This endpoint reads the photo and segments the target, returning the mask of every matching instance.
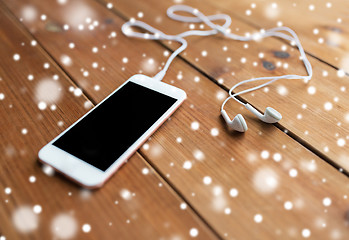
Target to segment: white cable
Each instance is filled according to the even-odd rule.
[[[184,38],[176,36],[177,35],[168,35],[164,33],[157,29],[156,29],[145,23],[140,21],[133,21],[131,20],[122,25],[122,31],[126,36],[145,39],[158,40],[163,40],[161,39],[177,41],[182,44],[180,47],[173,52],[167,61],[164,67],[159,73],[154,76],[154,79],[161,81],[165,75],[167,71],[167,70],[174,59],[174,58],[187,48],[187,42]],[[151,33],[153,34],[145,33],[141,33],[132,31],[131,27],[138,27],[143,29]]]
[[[167,13],[168,17],[174,20],[182,22],[191,22],[198,23],[202,22],[209,26],[212,30],[191,30],[175,35],[168,35],[158,30],[143,22],[132,20],[125,23],[122,27],[122,32],[127,36],[145,39],[158,40],[170,40],[176,41],[182,44],[178,49],[174,51],[168,59],[164,67],[154,78],[160,81],[162,80],[175,57],[187,48],[187,42],[183,37],[194,36],[206,36],[215,35],[221,33],[226,37],[234,40],[243,41],[258,41],[267,37],[278,37],[289,41],[293,44],[297,46],[308,75],[307,76],[293,75],[286,75],[270,77],[265,77],[253,78],[239,82],[232,87],[229,92],[229,96],[223,103],[221,107],[223,111],[224,106],[229,99],[233,99],[243,105],[246,105],[242,101],[238,100],[236,96],[262,88],[280,79],[303,79],[306,83],[311,79],[313,74],[311,65],[298,38],[297,34],[291,29],[287,27],[278,27],[263,31],[258,32],[251,35],[241,36],[229,32],[229,28],[232,22],[231,17],[225,14],[205,15],[196,9],[185,5],[174,5],[167,9]],[[262,81],[264,80],[269,80],[269,81],[260,85],[232,94],[232,91],[237,87],[243,84],[256,81]],[[153,34],[136,32],[131,30],[131,27],[137,27],[141,28]],[[194,17],[183,16],[175,13],[176,12],[185,12],[194,15]],[[225,22],[222,26],[211,22],[216,20],[224,20]]]

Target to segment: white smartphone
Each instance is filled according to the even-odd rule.
[[[181,104],[186,98],[186,93],[182,90],[175,87],[143,75],[138,74],[133,76],[86,114],[46,145],[39,152],[39,160],[43,163],[49,165],[59,172],[83,186],[87,188],[97,188],[102,186],[116,171],[151,135]]]

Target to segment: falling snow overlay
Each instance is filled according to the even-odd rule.
[[[82,0],[32,0],[28,1],[4,0],[0,11],[0,117],[0,240],[37,238],[54,239],[108,239],[112,236],[118,236],[122,239],[215,239],[216,235],[223,239],[349,239],[348,224],[349,119],[348,96],[349,81],[348,16],[349,3],[345,0],[289,1],[240,1],[236,0],[204,1],[182,0],[164,1],[148,0],[140,4],[134,0],[104,1]],[[175,4],[187,4],[206,15],[227,14],[233,19],[227,32],[243,36],[254,36],[254,41],[236,41],[226,38],[224,31],[214,36],[195,36],[186,38],[189,46],[171,65],[162,81],[184,90],[188,98],[174,113],[99,190],[83,189],[66,179],[52,167],[38,163],[38,151],[133,75],[139,73],[152,77],[164,68],[167,60],[180,44],[174,41],[157,41],[129,38],[122,33],[121,26],[126,20],[143,21],[167,34],[176,34],[190,30],[211,30],[205,23],[180,23],[166,16],[167,8]],[[242,100],[251,104],[262,112],[269,106],[280,112],[283,118],[276,126],[261,122],[241,105],[229,100],[226,109],[232,119],[239,113],[244,116],[249,128],[245,135],[228,130],[220,114],[220,106],[229,95],[227,90],[240,81],[257,77],[291,74],[304,75],[305,69],[294,41],[282,41],[275,37],[261,39],[258,34],[272,27],[290,27],[296,32],[313,67],[313,77],[309,82],[298,79],[278,81],[259,90],[241,95]],[[239,86],[237,92],[259,85],[262,81]],[[139,116],[139,122],[148,116]],[[225,21],[212,21],[219,25]]]

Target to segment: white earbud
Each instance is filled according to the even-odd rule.
[[[282,119],[282,115],[277,111],[274,109],[270,107],[267,107],[264,113],[265,114],[262,114],[252,106],[248,103],[244,106],[261,120],[266,123],[275,123],[281,120]]]
[[[254,107],[247,103],[248,104],[243,104],[246,108],[259,118],[262,121],[266,123],[275,123],[281,120],[282,116],[279,112],[274,109],[270,107],[267,107],[264,113],[265,114],[262,114],[256,109]],[[234,118],[235,119],[231,120],[226,112],[223,108],[225,104],[229,98],[228,97],[224,103],[223,103],[221,111],[221,114],[226,122],[230,129],[240,132],[246,132],[248,129],[247,125],[245,120],[241,114],[237,114]]]
[[[222,110],[221,113],[223,117],[230,129],[235,130],[240,132],[244,132],[247,131],[248,128],[245,120],[241,114],[236,115],[233,120],[231,120],[225,110]]]

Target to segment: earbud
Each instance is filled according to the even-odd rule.
[[[245,103],[245,107],[255,115],[261,120],[266,123],[275,123],[281,120],[282,119],[282,115],[277,111],[274,109],[270,107],[267,107],[263,115],[252,106],[251,105],[247,103],[246,105]]]
[[[230,129],[235,130],[240,132],[244,132],[247,131],[248,128],[245,120],[241,114],[236,115],[233,120],[231,120],[225,110],[222,110],[221,113],[223,117]]]
[[[264,113],[265,114],[262,114],[254,108],[254,107],[247,103],[246,105],[245,103],[245,107],[255,115],[261,120],[266,123],[275,123],[282,119],[282,115],[277,111],[271,107],[267,107]],[[222,111],[221,109],[221,114],[226,122],[230,129],[240,132],[246,132],[248,128],[245,120],[241,114],[237,114],[232,121],[224,109]]]

